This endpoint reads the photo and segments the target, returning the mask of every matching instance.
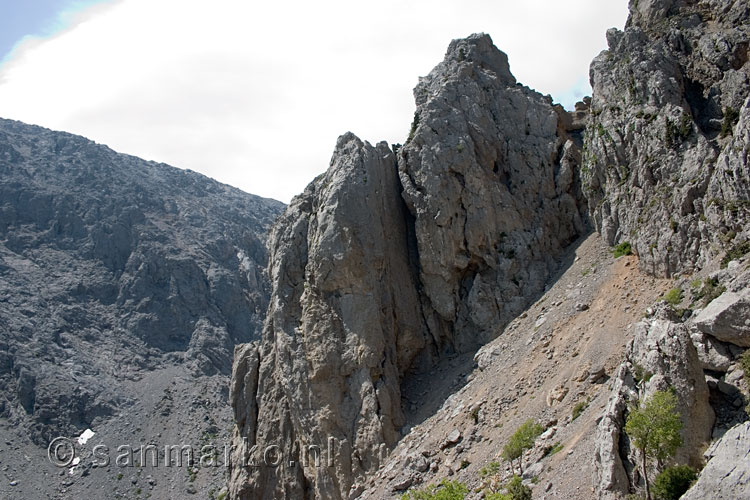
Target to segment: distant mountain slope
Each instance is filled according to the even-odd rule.
[[[127,381],[140,380],[145,372],[170,365],[181,366],[194,375],[229,374],[234,344],[258,338],[268,301],[265,235],[284,204],[248,194],[195,173],[121,154],[84,138],[8,120],[0,120],[0,421],[27,428],[31,439],[44,447],[55,435],[71,435],[98,424],[135,400],[122,386]]]

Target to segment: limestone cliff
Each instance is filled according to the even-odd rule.
[[[587,199],[595,226],[610,245],[630,241],[645,271],[668,278],[695,274],[688,287],[687,279],[675,280],[671,306],[661,302],[655,315],[636,324],[636,335],[617,374],[608,403],[598,427],[595,488],[600,498],[620,498],[642,484],[628,437],[622,431],[629,405],[645,398],[656,389],[675,388],[683,421],[683,445],[675,460],[701,468],[703,451],[713,438],[719,437],[732,425],[747,418],[743,410],[738,358],[746,344],[744,318],[748,280],[741,275],[742,265],[734,262],[729,271],[715,270],[750,251],[748,224],[750,204],[750,133],[750,65],[748,59],[750,9],[745,1],[631,0],[630,15],[624,33],[614,29],[607,32],[608,47],[591,64],[592,100],[591,120],[587,128],[582,171]],[[712,468],[726,462],[720,450]]]
[[[586,230],[576,169],[580,155],[571,118],[547,98],[516,83],[509,70],[506,55],[495,48],[487,35],[476,35],[452,42],[444,59],[415,89],[417,109],[409,138],[404,147],[372,146],[347,133],[339,139],[329,169],[294,200],[271,234],[270,268],[273,291],[261,342],[236,350],[231,398],[236,418],[230,488],[232,498],[346,498],[361,491],[364,475],[373,472],[400,437],[404,422],[400,384],[406,375],[440,362],[444,355],[477,347],[539,295],[562,250]],[[280,464],[266,462],[265,452],[270,449],[284,457]],[[317,466],[306,456],[320,449],[322,464]]]
[[[641,260],[641,265],[650,272],[670,277],[675,272],[699,270],[713,257],[747,245],[748,197],[750,193],[750,167],[748,163],[748,123],[750,119],[748,45],[750,38],[750,11],[746,1],[630,0],[631,14],[623,33],[613,28],[606,33],[609,47],[592,62],[590,74],[593,91],[591,119],[587,129],[582,172],[589,207],[596,228],[610,245],[630,241]]]

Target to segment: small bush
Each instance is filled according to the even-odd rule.
[[[506,484],[506,490],[511,500],[531,500],[532,496],[532,490],[527,486],[522,483],[522,478],[515,474],[512,479]]]
[[[697,477],[696,471],[686,465],[670,466],[656,476],[652,487],[654,498],[658,500],[678,500],[690,487],[692,483]]]
[[[643,366],[639,364],[634,362],[633,365],[633,375],[635,380],[638,385],[642,382],[648,382],[653,375],[653,373],[649,371],[645,370]]]
[[[463,500],[468,492],[468,488],[465,484],[458,481],[450,481],[444,478],[439,485],[430,485],[418,490],[408,492],[401,496],[401,500]]]
[[[488,464],[481,469],[480,468],[479,475],[482,477],[486,477],[495,475],[499,473],[500,469],[500,462],[494,461]]]
[[[572,411],[571,420],[572,421],[578,418],[588,406],[590,401],[589,397],[585,400],[579,401],[574,407]]]
[[[565,446],[559,441],[558,441],[546,452],[545,456],[551,456],[562,450]]]
[[[733,134],[733,128],[739,120],[739,111],[731,107],[726,107],[724,111],[724,117],[721,128],[721,137],[725,137]]]
[[[623,242],[619,244],[614,248],[614,257],[617,258],[627,255],[632,255],[632,245],[628,242]]]
[[[522,457],[525,450],[532,448],[536,439],[543,431],[543,427],[532,419],[529,419],[520,426],[514,433],[504,447],[502,453],[502,457],[510,462],[513,468],[513,461],[519,459],[519,467],[522,473]]]
[[[733,247],[729,250],[721,262],[721,269],[726,268],[729,262],[740,258],[746,254],[750,252],[750,239]]]
[[[671,289],[661,298],[672,306],[675,307],[681,303],[683,299],[683,292],[681,288],[676,287]]]
[[[726,286],[719,286],[719,281],[715,278],[706,277],[702,282],[698,279],[691,281],[691,291],[694,301],[701,301],[703,308],[716,298],[726,291]]]

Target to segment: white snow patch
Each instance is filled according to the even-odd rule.
[[[79,437],[77,441],[80,446],[84,446],[95,434],[91,429],[86,429]]]

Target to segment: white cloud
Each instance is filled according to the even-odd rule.
[[[588,63],[605,45],[605,29],[624,25],[627,0],[542,0],[528,1],[488,0],[438,1],[422,0],[362,2],[338,0],[270,2],[223,0],[123,0],[87,9],[68,30],[48,39],[27,39],[0,69],[0,115],[83,135],[121,151],[200,172],[253,193],[287,201],[326,168],[337,136],[349,130],[370,141],[404,142],[414,110],[411,89],[441,59],[450,40],[476,32],[489,32],[497,46],[509,54],[511,69],[518,80],[569,105],[587,88]]]

